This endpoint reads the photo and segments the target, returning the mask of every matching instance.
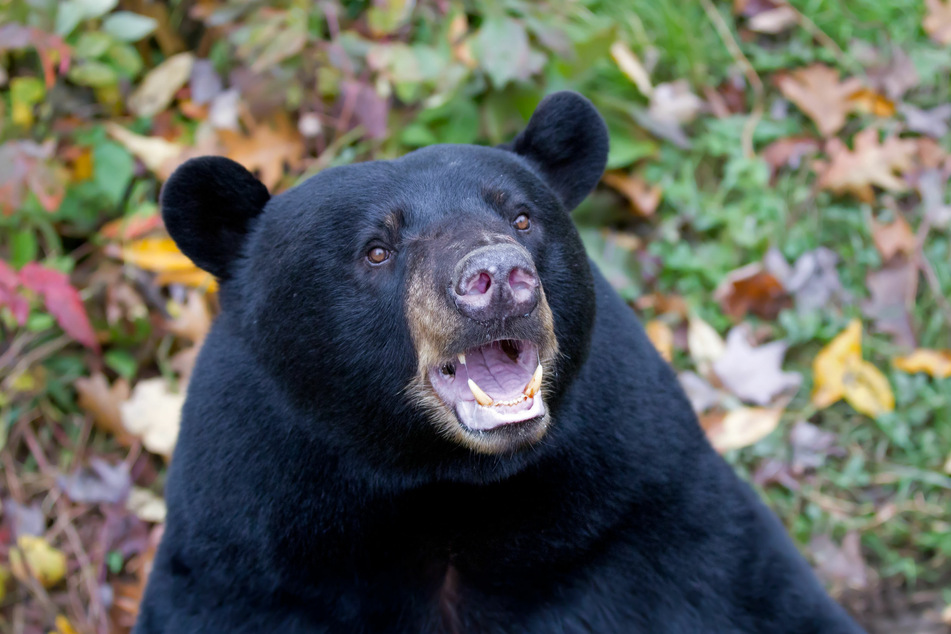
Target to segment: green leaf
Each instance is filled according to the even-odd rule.
[[[607,169],[616,169],[630,165],[636,161],[654,154],[657,150],[657,144],[652,141],[633,139],[625,135],[616,135],[612,134],[610,140],[610,146],[607,164]]]
[[[475,50],[480,66],[486,73],[495,87],[500,88],[513,81],[525,81],[542,69],[546,60],[545,56],[531,49],[529,39],[524,27],[516,20],[508,18],[489,18],[483,24],[474,40]]]
[[[38,253],[38,244],[34,230],[25,228],[11,232],[10,249],[11,263],[15,269],[18,269],[28,262],[36,260]]]
[[[72,67],[69,71],[68,76],[71,81],[79,85],[94,87],[100,87],[114,85],[117,81],[118,77],[116,71],[110,66],[104,63],[96,61],[86,61],[86,62]]]
[[[89,31],[81,34],[74,50],[75,58],[86,60],[94,60],[102,57],[113,43],[113,39],[108,35],[104,33],[96,31]]]
[[[91,19],[100,17],[112,11],[118,4],[118,0],[69,0],[78,5],[82,11],[84,19]]]
[[[110,48],[108,52],[108,58],[118,72],[128,77],[136,77],[141,71],[143,67],[143,61],[137,50],[130,44],[123,42],[115,42]]]
[[[118,574],[122,571],[124,564],[124,559],[122,553],[116,550],[112,550],[107,553],[106,559],[107,567],[112,574]]]
[[[135,376],[137,369],[137,361],[128,351],[120,349],[112,349],[103,354],[103,359],[107,366],[122,377],[130,380]]]
[[[114,206],[119,204],[123,197],[134,172],[134,159],[123,147],[111,141],[106,141],[97,145],[93,151],[94,171],[93,178],[94,182],[99,189],[107,198],[110,204]]]
[[[82,7],[74,0],[65,0],[60,2],[56,13],[55,26],[55,33],[64,37],[70,34],[84,18],[84,13]]]
[[[157,27],[157,21],[153,18],[128,11],[120,11],[107,16],[103,23],[103,30],[117,39],[126,42],[137,42],[153,32]]]

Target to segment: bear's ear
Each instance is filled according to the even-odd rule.
[[[227,158],[216,156],[193,158],[176,169],[163,188],[160,198],[164,223],[169,233],[183,253],[201,268],[224,280],[230,277],[234,261],[239,257],[251,220],[260,214],[270,197],[268,189],[241,165]]]
[[[609,142],[607,128],[602,118],[591,102],[581,95],[570,91],[562,91],[547,96],[539,104],[525,129],[512,142],[501,147],[529,159],[542,173],[546,181],[558,194],[568,211],[574,209],[595,186],[601,177],[606,166]]]

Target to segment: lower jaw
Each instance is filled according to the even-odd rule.
[[[456,405],[456,416],[462,426],[466,429],[473,432],[492,432],[514,427],[522,427],[530,423],[537,422],[545,416],[547,411],[540,393],[516,407],[482,406],[474,401],[464,401]]]

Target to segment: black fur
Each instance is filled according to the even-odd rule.
[[[173,236],[188,239],[186,253],[221,272],[227,301],[203,347],[189,389],[167,486],[168,519],[135,634],[378,632],[433,633],[560,632],[844,634],[861,631],[825,593],[774,517],[710,447],[670,367],[659,358],[633,314],[588,260],[567,212],[596,182],[607,151],[603,122],[587,101],[572,93],[549,97],[511,149],[453,146],[432,146],[399,159],[330,169],[268,202],[241,245],[235,230],[228,250],[244,257],[221,257],[221,241],[219,197],[195,182],[247,181],[225,162],[188,163],[168,184],[164,199]],[[417,366],[403,308],[406,274],[421,244],[437,245],[456,228],[509,230],[512,214],[528,212],[533,222],[530,234],[515,236],[531,254],[552,309],[561,354],[548,400],[553,424],[541,443],[509,455],[478,455],[439,436],[404,391]],[[385,266],[369,267],[364,258],[368,244],[383,241],[395,252]],[[389,215],[401,218],[398,231],[382,222]],[[249,218],[261,198],[240,207]]]

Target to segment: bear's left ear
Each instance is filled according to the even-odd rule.
[[[576,92],[562,91],[547,96],[538,105],[527,126],[512,142],[501,147],[529,159],[542,173],[546,181],[556,192],[569,211],[575,208],[595,186],[603,174],[606,165],[609,145],[607,128],[603,119],[589,100]]]
[[[160,198],[165,227],[182,252],[201,268],[224,280],[231,276],[234,261],[239,257],[252,220],[262,212],[270,197],[268,189],[246,169],[235,161],[219,156],[207,156],[191,159],[178,167],[163,187]]]

